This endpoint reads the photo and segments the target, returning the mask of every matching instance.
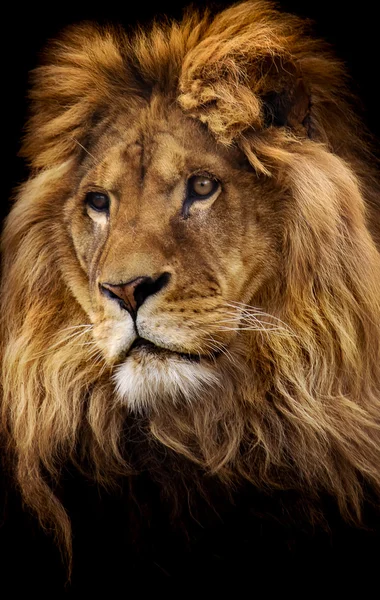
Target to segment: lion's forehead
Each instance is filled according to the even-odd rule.
[[[228,177],[230,172],[242,170],[242,154],[235,148],[228,149],[219,144],[215,140],[198,121],[186,116],[177,108],[168,109],[158,118],[152,113],[151,104],[143,109],[115,117],[115,122],[97,141],[92,157],[94,161],[89,164],[89,176],[94,178],[96,184],[112,189],[130,187],[133,183],[159,186],[164,189],[173,187],[190,172],[203,169],[210,169],[216,177],[223,178]],[[243,169],[247,169],[244,161]]]

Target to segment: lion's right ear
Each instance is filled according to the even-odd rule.
[[[42,168],[59,163],[81,151],[89,131],[107,106],[111,106],[121,86],[127,85],[127,74],[123,64],[121,34],[110,28],[101,28],[91,24],[85,24],[70,28],[57,40],[53,42],[46,52],[44,62],[32,74],[32,88],[30,94],[32,102],[32,114],[27,126],[27,131],[21,153],[36,168]]]

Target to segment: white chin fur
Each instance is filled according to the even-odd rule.
[[[200,394],[210,387],[221,386],[216,373],[206,364],[188,361],[184,358],[173,356],[155,356],[151,354],[147,355],[129,356],[125,362],[118,366],[113,377],[116,387],[117,396],[134,412],[143,413],[155,408],[159,410],[159,405],[163,400],[175,403],[182,401],[194,402]]]

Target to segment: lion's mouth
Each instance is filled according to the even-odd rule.
[[[203,358],[208,358],[200,354],[195,355],[190,353],[174,351],[168,348],[162,347],[156,345],[152,342],[141,337],[138,337],[133,343],[127,353],[127,357],[136,354],[142,354],[146,356],[152,355],[156,356],[169,357],[179,357],[185,360],[195,362],[199,362]]]

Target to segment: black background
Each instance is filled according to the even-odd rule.
[[[186,2],[163,1],[148,5],[141,0],[116,2],[107,0],[103,3],[52,3],[32,2],[22,5],[14,0],[12,4],[7,6],[7,16],[2,18],[3,64],[3,101],[5,105],[2,124],[5,184],[1,200],[1,217],[7,213],[11,191],[28,176],[24,161],[17,157],[27,112],[28,72],[38,64],[38,58],[47,41],[68,25],[85,20],[122,23],[127,26],[148,23],[156,14],[180,18]],[[282,9],[313,20],[315,33],[330,42],[339,58],[343,60],[352,79],[352,89],[361,100],[364,124],[380,139],[380,123],[377,86],[379,55],[378,47],[379,39],[378,23],[373,0],[363,0],[359,4],[338,0],[281,0],[277,5]],[[51,546],[35,529],[26,543],[24,533],[25,523],[19,507],[15,507],[15,517],[12,525],[0,546],[8,555],[8,565],[23,564],[21,571],[12,582],[13,590],[18,584],[32,590],[31,574],[39,569],[44,573],[43,581],[52,598],[56,598],[53,585],[58,579],[58,560]],[[86,490],[77,488],[75,492],[76,505],[81,501],[81,520],[88,513],[88,524],[82,525],[88,543],[81,553],[81,560],[85,562],[88,554],[87,574],[102,569],[114,542],[111,533],[119,530],[121,525],[121,508],[106,504],[104,510],[108,520],[104,519],[104,524],[96,524],[96,533],[92,531],[96,519],[89,509]],[[348,560],[340,572],[339,585],[355,570],[355,557],[350,565],[351,546],[344,555],[344,536],[336,553]],[[371,551],[370,542],[363,544],[364,559],[370,571],[369,560],[377,554]],[[336,571],[336,567],[328,555],[320,571],[323,583],[328,579],[325,569],[329,562],[331,570]],[[110,553],[108,573],[112,574],[116,568],[113,564],[117,559],[117,552]],[[303,572],[300,562],[293,566],[292,577],[300,578]],[[324,555],[325,546],[316,546],[314,552],[317,561]],[[318,571],[322,563],[318,563],[311,577],[314,586],[318,584]],[[276,579],[276,572],[273,579],[265,577],[268,592]],[[265,552],[271,562],[273,552],[268,541]],[[6,566],[0,574],[0,579],[6,583],[8,574]],[[97,560],[96,554],[99,544],[105,548]],[[228,6],[231,2],[219,2],[215,6]],[[358,540],[356,558],[360,553],[360,540]],[[192,4],[200,7],[206,3],[197,1]],[[309,592],[304,597],[310,597],[310,583],[306,583]],[[228,540],[235,540],[236,535],[232,533]],[[235,532],[236,526],[234,521],[230,528]],[[83,578],[83,589],[89,585]],[[150,490],[144,488],[144,493],[150,495]],[[124,554],[120,559],[120,565],[125,559]],[[36,587],[43,585],[40,578]],[[111,584],[105,579],[106,589]],[[264,553],[262,546],[257,553]],[[241,525],[242,532],[245,527],[244,521]],[[247,533],[247,545],[251,543]],[[95,549],[91,555],[92,542]],[[366,575],[361,580],[364,586]],[[238,541],[241,546],[243,536]],[[241,561],[238,555],[235,562]],[[97,591],[94,584],[93,594]]]
[[[67,25],[85,20],[122,23],[128,27],[138,23],[148,23],[155,15],[165,15],[179,19],[188,2],[168,0],[148,4],[140,0],[118,2],[107,0],[103,3],[63,2],[52,3],[34,2],[22,4],[14,2],[7,7],[7,17],[3,19],[3,67],[5,71],[5,85],[2,90],[6,108],[3,114],[3,152],[5,156],[5,182],[1,202],[1,215],[7,212],[9,199],[12,189],[27,177],[27,171],[22,159],[17,157],[27,112],[28,73],[39,62],[39,54],[49,39],[53,37]],[[379,27],[373,0],[362,0],[359,4],[338,0],[281,0],[278,4],[279,8],[313,20],[315,34],[331,43],[337,56],[344,61],[352,80],[352,89],[361,100],[364,122],[378,140],[380,136],[380,121],[378,109],[377,75],[379,71],[379,53],[378,49]],[[220,1],[213,6],[222,7],[232,3]],[[204,6],[206,2],[194,1],[195,6]]]

